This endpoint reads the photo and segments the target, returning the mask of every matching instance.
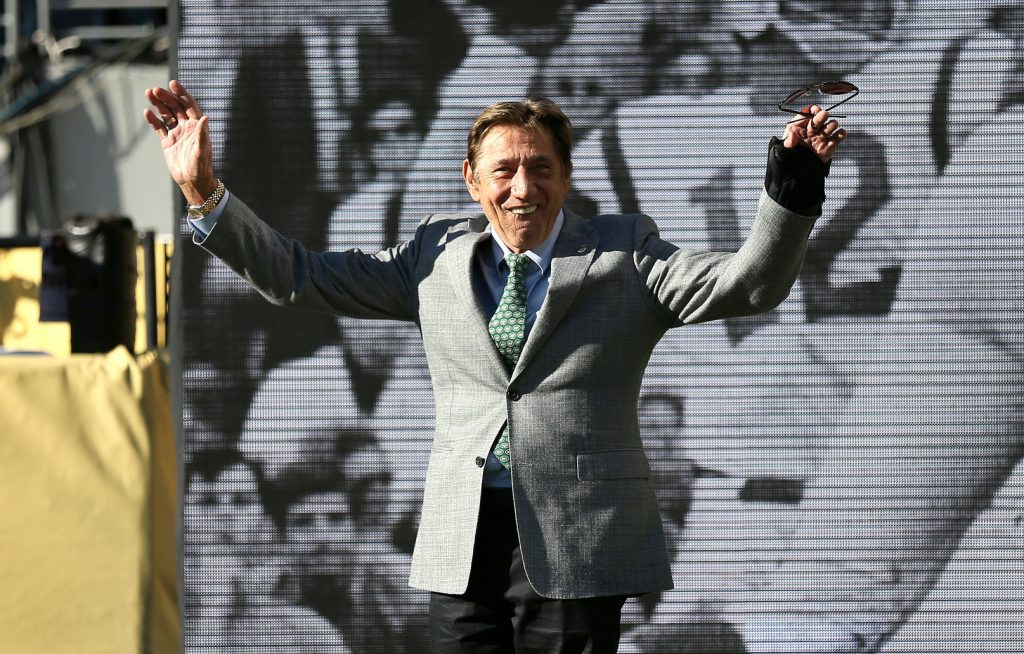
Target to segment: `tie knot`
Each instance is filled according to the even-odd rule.
[[[528,258],[526,254],[520,254],[510,253],[505,257],[505,261],[509,268],[510,276],[520,277],[521,276],[528,262]]]

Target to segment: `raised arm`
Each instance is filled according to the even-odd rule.
[[[682,250],[662,240],[650,220],[638,222],[636,264],[645,284],[672,324],[677,325],[759,313],[773,308],[787,296],[801,269],[809,235],[816,219],[820,216],[828,164],[847,133],[817,105],[806,108],[806,116],[787,123],[783,139],[774,138],[769,148],[764,190],[758,206],[758,215],[745,242],[738,252],[695,252]]]
[[[237,197],[233,197],[208,218],[218,225],[192,223],[202,237],[196,241],[246,280],[271,303],[364,318],[389,318],[408,321],[416,321],[413,273],[415,254],[413,244],[403,244],[372,256],[359,251],[324,253],[310,251],[299,241],[287,237],[269,227]],[[150,106],[144,112],[145,119],[159,136],[167,168],[190,205],[203,205],[200,215],[210,213],[220,196],[213,193],[221,186],[213,170],[213,157],[207,119],[196,101],[178,81],[171,81],[168,88],[157,87],[145,90]]]

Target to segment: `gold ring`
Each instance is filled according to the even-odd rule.
[[[160,119],[166,129],[170,130],[177,126],[178,122],[177,118],[172,115],[160,115]]]

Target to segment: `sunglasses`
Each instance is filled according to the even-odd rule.
[[[805,107],[816,104],[829,111],[849,101],[859,93],[858,87],[848,81],[826,81],[794,91],[778,104],[778,109],[784,112],[800,115],[791,123],[809,117]],[[835,118],[846,118],[842,115],[834,115]]]

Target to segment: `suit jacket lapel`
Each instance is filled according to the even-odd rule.
[[[565,208],[565,220],[554,250],[551,266],[547,296],[538,314],[513,373],[513,378],[528,364],[557,326],[571,305],[587,274],[599,243],[599,235],[585,220]]]
[[[490,237],[483,231],[487,225],[486,219],[481,215],[454,226],[449,230],[446,248],[448,260],[447,266],[451,284],[457,300],[467,307],[470,320],[466,330],[467,337],[483,339],[482,348],[490,353],[492,361],[504,374],[508,374],[507,366],[493,342],[488,329],[490,317],[485,311],[477,295],[474,281],[478,275],[476,259],[477,248],[490,242]]]

